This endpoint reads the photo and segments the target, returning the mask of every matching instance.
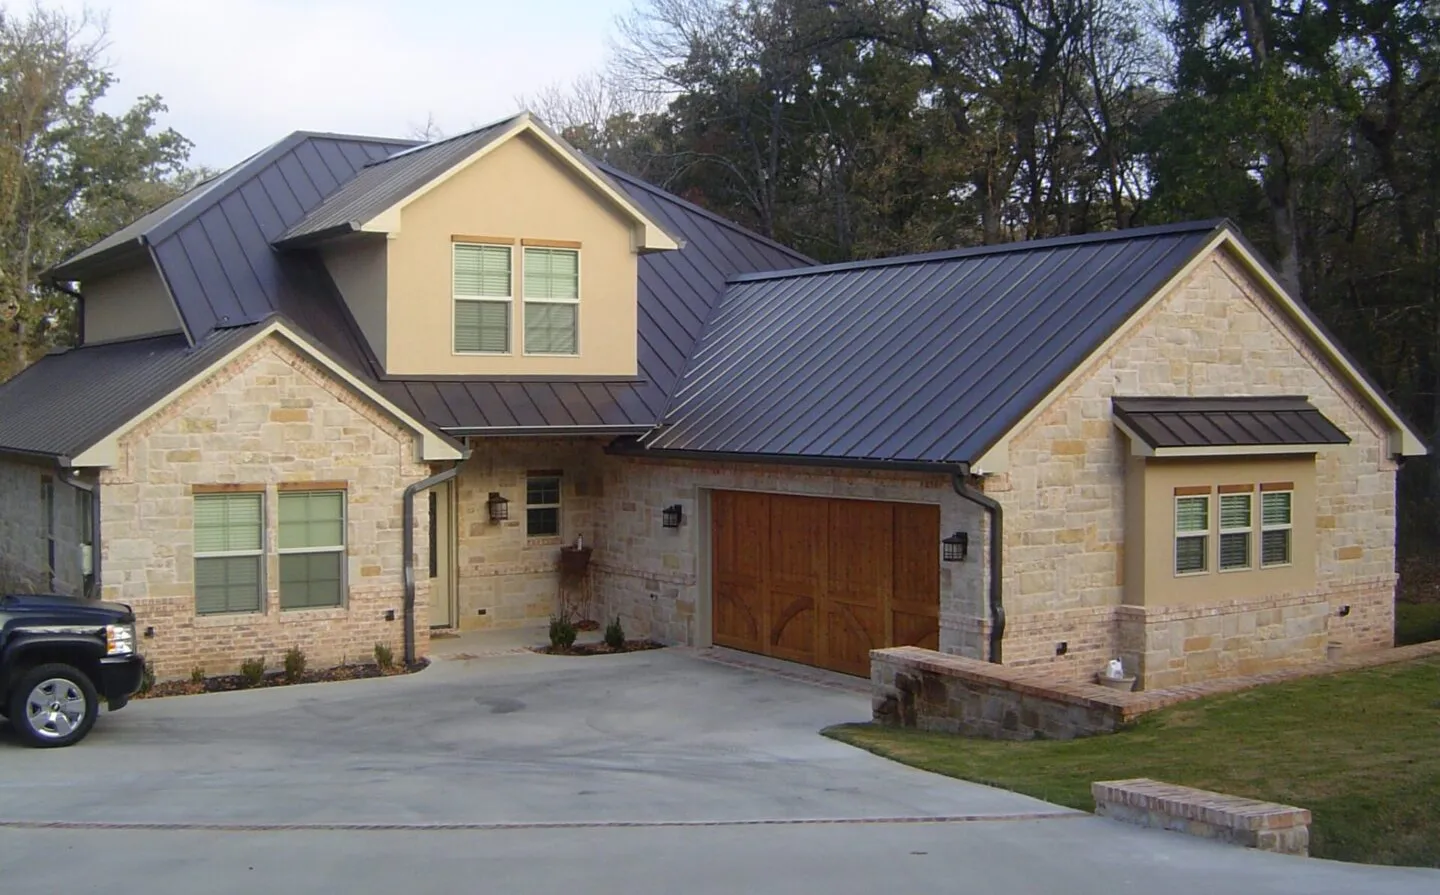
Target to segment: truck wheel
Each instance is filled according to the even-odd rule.
[[[56,663],[36,666],[19,678],[12,692],[9,708],[10,722],[22,742],[35,747],[60,747],[70,745],[85,737],[97,719],[99,704],[96,690],[87,676],[73,666]]]

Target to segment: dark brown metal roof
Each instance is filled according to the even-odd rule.
[[[1221,222],[1200,222],[736,277],[716,309],[658,430],[644,438],[644,447],[657,450],[902,463],[973,463],[1213,238]]]
[[[1302,396],[1278,396],[1274,397],[1227,397],[1171,398],[1117,397],[1111,400],[1114,416],[1152,448],[1299,446],[1350,443],[1350,438]]]

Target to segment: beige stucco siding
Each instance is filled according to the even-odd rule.
[[[386,368],[390,374],[541,375],[634,375],[637,371],[637,266],[632,223],[530,135],[511,139],[403,208],[399,232],[390,238],[387,270],[389,331],[386,340]],[[514,240],[511,353],[501,356],[455,354],[453,347],[452,237],[488,237]],[[526,356],[523,345],[523,251],[519,241],[529,239],[580,243],[579,357]]]
[[[241,661],[261,655],[274,668],[292,645],[304,649],[312,668],[369,658],[376,642],[386,643],[399,657],[402,637],[402,491],[431,471],[416,460],[415,435],[294,350],[281,337],[271,335],[123,437],[118,465],[102,470],[103,595],[134,605],[141,627],[155,630],[141,645],[160,677],[186,675],[197,665],[212,674],[234,673]],[[263,612],[198,617],[194,604],[194,487],[225,484],[260,486],[265,493],[266,591]],[[342,482],[346,485],[348,594],[342,607],[281,611],[278,590],[278,485],[299,482]],[[427,579],[421,576],[417,590],[418,643],[422,654],[427,642]],[[416,501],[417,552],[427,544],[428,504]]]
[[[1387,433],[1379,417],[1350,391],[1288,320],[1281,316],[1232,257],[1220,249],[1160,299],[1107,352],[1092,359],[1072,385],[1010,441],[1009,473],[988,479],[985,489],[1003,503],[1006,515],[1005,598],[1011,626],[1006,638],[1006,661],[1055,663],[1058,670],[1083,678],[1122,649],[1116,610],[1124,601],[1124,572],[1127,535],[1125,483],[1129,443],[1112,422],[1110,400],[1114,396],[1203,396],[1304,395],[1353,439],[1350,445],[1324,447],[1315,458],[1313,586],[1298,594],[1287,588],[1248,604],[1238,576],[1211,574],[1213,615],[1270,612],[1264,600],[1341,601],[1366,607],[1342,617],[1321,610],[1324,633],[1309,639],[1300,660],[1316,658],[1315,644],[1327,638],[1356,646],[1386,645],[1392,636],[1395,521],[1395,465],[1387,454]],[[1201,674],[1172,655],[1171,681]],[[1070,641],[1066,656],[1055,655],[1060,641]],[[1075,650],[1076,637],[1088,648]]]
[[[381,363],[385,363],[387,340],[387,240],[380,235],[363,235],[327,244],[320,251],[325,265],[362,332]]]
[[[156,267],[147,261],[140,265],[81,282],[81,291],[84,296],[84,335],[87,343],[107,341],[180,330],[181,326],[173,304]]]

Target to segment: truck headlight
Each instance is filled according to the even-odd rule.
[[[135,647],[136,630],[134,624],[125,624],[123,625],[109,625],[105,627],[107,655],[130,655],[134,653]]]

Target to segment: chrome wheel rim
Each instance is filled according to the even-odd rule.
[[[69,735],[80,725],[87,708],[85,696],[74,682],[61,678],[52,678],[39,683],[29,694],[26,705],[27,721],[37,735],[49,739],[58,739]]]

